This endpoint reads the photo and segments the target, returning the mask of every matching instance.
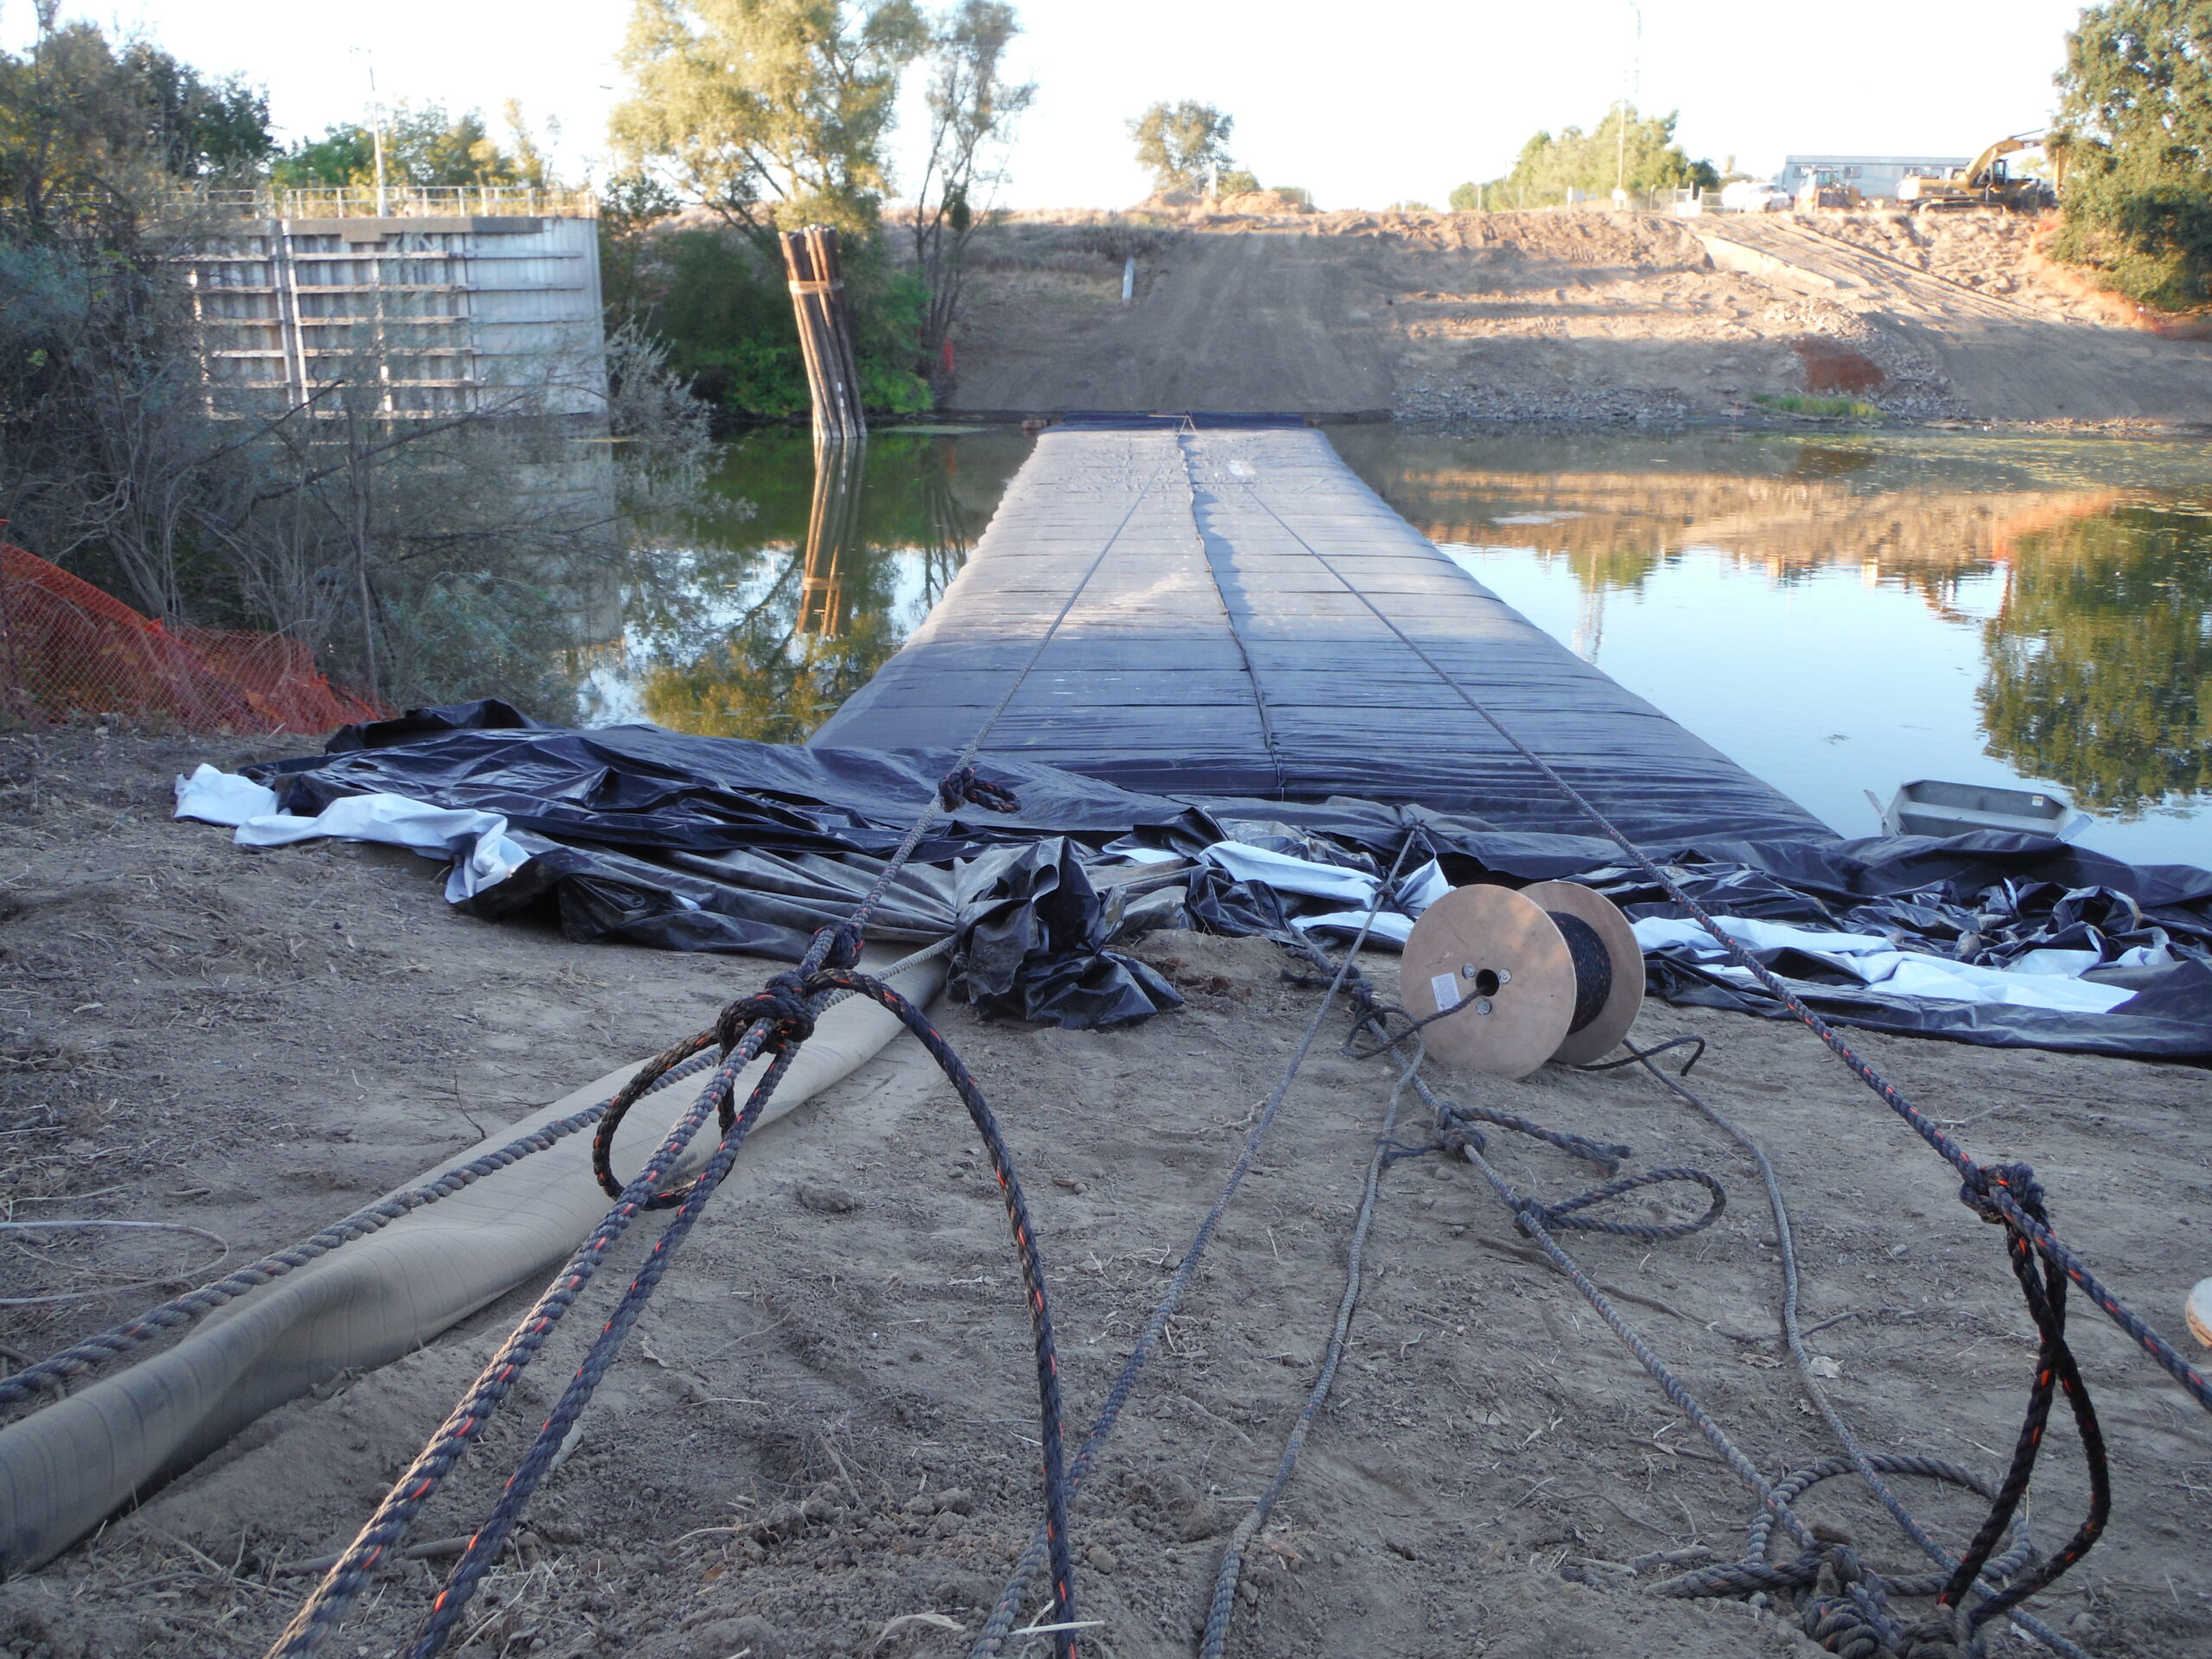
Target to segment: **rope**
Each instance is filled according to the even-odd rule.
[[[1261,1145],[1347,979],[1357,975],[1356,961],[1411,844],[1410,836],[1402,846],[1358,930],[1282,1075],[1256,1116],[1242,1152],[1123,1365],[1067,1474],[1070,1497],[1077,1494],[1099,1451],[1110,1435],[1143,1368],[1192,1280],[1216,1229],[1255,1159]],[[1045,1558],[1046,1540],[1041,1533],[1033,1535],[971,1649],[971,1659],[986,1659],[996,1654],[1014,1625],[1029,1584]]]
[[[510,1480],[499,1501],[448,1576],[412,1647],[409,1659],[427,1659],[442,1648],[569,1434],[706,1203],[734,1163],[741,1145],[796,1051],[796,1044],[779,1053],[700,1176],[687,1187],[677,1217],[656,1245]],[[842,969],[811,975],[798,991],[808,997],[834,989],[868,997],[890,1011],[916,1036],[955,1086],[981,1134],[1001,1189],[1021,1266],[1036,1346],[1049,1535],[1052,1541],[1056,1622],[1077,1629],[1067,1533],[1056,1352],[1043,1272],[1027,1205],[1010,1154],[991,1109],[957,1054],[913,1004],[878,979]],[[1060,1652],[1072,1654],[1072,1637],[1063,1631],[1057,1639]]]
[[[1403,1074],[1389,1097],[1381,1131],[1367,1169],[1361,1201],[1348,1248],[1346,1282],[1319,1371],[1287,1440],[1271,1481],[1232,1534],[1218,1570],[1200,1647],[1201,1659],[1220,1659],[1225,1645],[1245,1553],[1266,1525],[1278,1499],[1289,1484],[1306,1437],[1328,1397],[1343,1352],[1360,1291],[1363,1252],[1406,1081]]]
[[[1576,1068],[1595,1073],[1636,1064],[1731,1138],[1752,1159],[1762,1177],[1775,1226],[1783,1280],[1781,1325],[1804,1391],[1843,1449],[1847,1462],[1910,1540],[1943,1571],[1940,1579],[1921,1590],[1923,1580],[1898,1581],[1899,1594],[1934,1593],[1951,1574],[1956,1560],[1918,1522],[1881,1476],[1886,1472],[1931,1473],[1931,1470],[1903,1466],[1920,1460],[1877,1457],[1865,1451],[1831,1401],[1814,1372],[1801,1327],[1799,1271],[1791,1222],[1777,1178],[1761,1145],[1682,1081],[1707,1052],[1706,1039],[1694,1036],[1672,1039],[1644,1050],[1625,1042],[1626,1058]],[[2082,1649],[2017,1607],[2011,1618],[2064,1659],[2089,1659]],[[1652,1062],[1663,1052],[1694,1044],[1694,1050],[1677,1077],[1670,1077]],[[1985,1579],[2005,1578],[2017,1569],[2007,1557],[1986,1567]],[[1974,1477],[1958,1482],[1993,1499],[1995,1491]],[[1763,1538],[1767,1519],[1764,1510],[1754,1519]],[[2019,1531],[2024,1548],[2028,1536],[2024,1520]]]
[[[1433,1096],[1417,1074],[1423,1056],[1418,1045],[1398,1087],[1408,1080],[1436,1113],[1440,1134],[1480,1169],[1526,1234],[1582,1289],[1587,1300],[1761,1501],[1752,1539],[1759,1573],[1771,1573],[1764,1558],[1767,1532],[1778,1517],[1802,1547],[1786,1584],[1808,1589],[1800,1620],[1806,1632],[1831,1650],[1859,1659],[1892,1654],[1905,1659],[1938,1659],[1977,1648],[1978,1627],[2048,1584],[2084,1554],[2101,1529],[2109,1504],[2101,1436],[2063,1337],[2063,1278],[2046,1266],[2041,1282],[2033,1275],[2037,1259],[2012,1229],[2010,1254],[2042,1338],[2036,1385],[2007,1478],[1994,1491],[1968,1476],[1965,1482],[1992,1497],[1992,1511],[1965,1556],[1954,1564],[1880,1481],[1881,1461],[1867,1458],[1814,1382],[1797,1323],[1796,1254],[1777,1183],[1762,1148],[1685,1087],[1679,1087],[1649,1063],[1653,1055],[1694,1043],[1685,1072],[1704,1056],[1704,1040],[1690,1037],[1630,1054],[1745,1147],[1759,1164],[1785,1249],[1784,1325],[1806,1383],[1850,1453],[1841,1467],[1858,1469],[1918,1545],[1947,1569],[1942,1579],[1893,1586],[1865,1569],[1848,1549],[1819,1543],[1797,1520],[1782,1488],[1768,1488],[1717,1425],[1551,1238],[1548,1229],[1580,1221],[1575,1212],[1640,1184],[1636,1177],[1563,1204],[1544,1205],[1517,1193],[1487,1162],[1478,1139],[1459,1129],[1462,1109]],[[2056,1381],[2068,1394],[2091,1467],[2091,1511],[2066,1548],[2025,1578],[2014,1577],[2027,1555],[1990,1560],[2024,1492]],[[1417,1035],[1422,1021],[1389,1037],[1389,1020],[1405,1011],[1379,1003],[1363,976],[1354,976],[1355,1037],[1345,1041],[1346,1054],[1378,1055]],[[1939,1593],[1936,1611],[1910,1629],[1901,1629],[1886,1609],[1889,1593]],[[2015,1620],[2070,1659],[2087,1656],[2024,1613]],[[2000,1173],[2039,1209],[2041,1193],[2026,1171],[2009,1168]],[[1652,1173],[1694,1179],[1721,1197],[1718,1183],[1694,1170]],[[1987,1600],[1968,1611],[1960,1604],[1987,1577]],[[1378,1041],[1360,1049],[1355,1036],[1363,1027],[1378,1033]],[[1637,1236],[1637,1225],[1584,1223]],[[1755,1589],[1783,1588],[1783,1581],[1757,1578]],[[1584,1069],[1613,1070],[1618,1061]],[[1308,960],[1325,960],[1308,944]],[[2003,1220],[1993,1205],[1986,1218]],[[1695,1223],[1669,1225],[1695,1231]]]
[[[591,1125],[607,1109],[611,1102],[603,1101],[548,1123],[426,1183],[361,1209],[302,1241],[78,1343],[0,1381],[0,1405],[10,1404],[36,1393],[60,1393],[70,1379],[97,1368],[356,1239],[366,1236],[406,1214],[436,1202]],[[703,1058],[664,1073],[651,1087],[657,1089],[702,1069]]]
[[[1517,737],[1502,721],[1247,484],[1249,497],[1504,741],[1622,849],[1641,873],[1658,886],[1715,940],[1735,965],[1746,970],[1956,1171],[1963,1180],[1961,1200],[1971,1207],[1985,1205],[2076,1285],[2208,1411],[2212,1411],[2212,1382],[2187,1362],[2171,1344],[2126,1306],[2094,1275],[2084,1261],[2052,1234],[2040,1215],[2015,1198],[1999,1170],[1986,1170],[1847,1044],[1837,1032],[1801,1001],[1564,776]]]
[[[1837,1594],[1823,1605],[1838,1605],[1848,1610],[1847,1622],[1858,1630],[1871,1630],[1884,1645],[1892,1645],[1899,1634],[1883,1605],[1879,1580],[1870,1581],[1847,1549],[1821,1542],[1702,1406],[1550,1235],[1549,1214],[1580,1205],[1546,1205],[1528,1198],[1511,1185],[1488,1160],[1479,1136],[1459,1130],[1459,1109],[1433,1094],[1418,1071],[1423,1057],[1417,1051],[1403,1076],[1434,1115],[1440,1134],[1449,1147],[1475,1166],[1516,1220],[1516,1228],[1536,1243],[1553,1265],[1567,1274],[1598,1313],[1732,1470],[1810,1558],[1835,1578]],[[1355,988],[1357,1031],[1363,1025],[1387,1034],[1387,1018],[1403,1013],[1379,1003],[1363,976]],[[1394,1045],[1380,1041],[1366,1052],[1378,1053]]]
[[[1769,1560],[1773,1513],[1761,1509],[1749,1522],[1745,1556],[1739,1560],[1698,1569],[1651,1587],[1653,1595],[1682,1599],[1732,1596],[1800,1590],[1811,1586],[1818,1579],[1819,1560],[1803,1555],[1779,1566]],[[1990,1500],[1997,1497],[1997,1488],[1984,1478],[1943,1459],[1878,1454],[1866,1460],[1878,1474],[1920,1476],[1958,1485]],[[1816,1484],[1858,1471],[1853,1457],[1832,1457],[1791,1473],[1775,1486],[1777,1496],[1792,1503]],[[1908,1596],[1935,1596],[1948,1578],[1948,1572],[1909,1578],[1884,1575],[1890,1593]],[[2032,1558],[2032,1543],[2023,1523],[2013,1548],[1986,1567],[1993,1578],[2009,1576]]]
[[[723,1057],[713,1077],[625,1191],[621,1198],[574,1253],[314,1591],[270,1649],[270,1659],[284,1659],[314,1651],[335,1630],[338,1621],[383,1556],[399,1544],[420,1509],[438,1487],[473,1438],[499,1406],[588,1282],[610,1249],[649,1200],[742,1068],[750,1063],[767,1033],[765,1025],[747,1033],[736,1049]]]

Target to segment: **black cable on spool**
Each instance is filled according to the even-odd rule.
[[[1569,1030],[1571,1035],[1587,1027],[1604,1009],[1611,995],[1613,983],[1611,955],[1598,931],[1580,918],[1563,912],[1546,912],[1564,937],[1571,956],[1576,985],[1576,998]]]

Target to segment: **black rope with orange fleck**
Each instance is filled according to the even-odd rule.
[[[1046,1531],[1056,1625],[1066,1627],[1076,1621],[1071,1555],[1067,1525],[1067,1484],[1064,1459],[1061,1398],[1053,1332],[1041,1262],[1027,1209],[1008,1151],[990,1107],[956,1052],[921,1011],[887,984],[849,969],[817,975],[814,982],[868,997],[897,1016],[944,1072],[968,1109],[986,1148],[1001,1189],[1020,1264],[1032,1324],[1040,1411]],[[1054,1632],[1055,1651],[1064,1656],[1073,1654],[1072,1632],[1064,1628]]]

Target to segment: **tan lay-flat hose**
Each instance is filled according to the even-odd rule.
[[[549,1274],[590,1232],[609,1208],[589,1169],[586,1137],[580,1136],[505,1168],[247,1294],[208,1317],[174,1346],[0,1430],[0,1575],[41,1566],[130,1501],[149,1493],[263,1414],[342,1371],[367,1370],[400,1357],[517,1286]],[[842,1079],[881,1051],[902,1030],[897,1018],[866,998],[852,997],[825,1011],[760,1121],[763,1127]],[[617,1172],[635,1172],[704,1084],[703,1075],[643,1097],[617,1132],[613,1161]],[[410,1189],[540,1125],[608,1097],[636,1071],[638,1061],[612,1071],[406,1183]],[[942,957],[903,970],[893,982],[923,1007],[944,988]],[[716,1141],[711,1121],[671,1177],[671,1185],[702,1165]],[[880,973],[899,954],[871,947],[861,966]],[[741,1103],[764,1063],[740,1074],[735,1097]]]

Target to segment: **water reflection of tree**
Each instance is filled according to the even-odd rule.
[[[804,438],[760,434],[734,447],[730,484],[753,499],[755,510],[695,524],[695,544],[641,560],[626,620],[631,652],[651,662],[636,680],[646,716],[671,730],[774,742],[803,741],[893,653],[957,573],[1020,452],[944,439],[880,435],[858,456],[816,474]],[[900,559],[918,559],[921,602],[908,616],[897,607]]]
[[[1988,671],[1978,695],[1991,752],[2024,774],[2050,778],[2073,789],[2083,805],[2112,811],[2137,812],[2170,795],[2212,790],[2212,518],[2138,505],[2059,524],[2019,539],[2005,604],[1984,628]]]

